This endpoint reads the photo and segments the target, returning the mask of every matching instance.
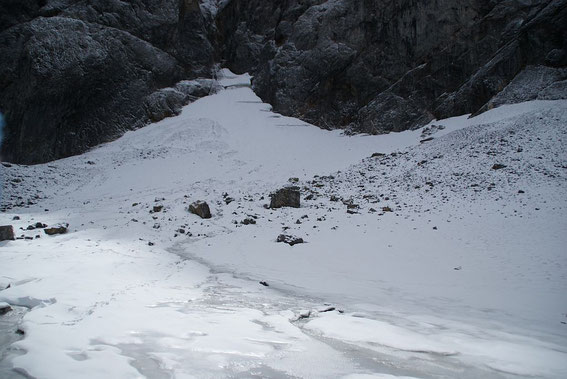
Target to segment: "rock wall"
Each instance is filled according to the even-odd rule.
[[[567,64],[567,0],[264,0],[3,0],[0,4],[0,111],[5,114],[7,125],[5,142],[2,147],[2,159],[19,163],[39,163],[83,152],[94,145],[117,138],[125,131],[177,113],[188,97],[173,86],[180,80],[210,76],[214,62],[220,62],[236,72],[252,72],[254,90],[278,112],[300,118],[325,128],[344,128],[351,132],[380,133],[416,128],[433,119],[474,112],[520,98],[518,83],[538,83],[547,86],[529,98],[563,98],[566,91],[564,69]],[[489,102],[513,81],[520,71],[522,76],[504,96]],[[530,75],[547,75],[542,81]]]
[[[218,14],[217,25],[222,53],[228,67],[237,72],[251,71],[254,75],[254,90],[266,101],[270,102],[278,112],[298,117],[323,127],[346,128],[355,132],[380,133],[416,128],[433,119],[477,111],[502,89],[527,65],[565,66],[567,45],[567,0],[503,0],[439,0],[429,1],[401,0],[397,1],[343,0],[318,1],[314,0],[233,0]]]
[[[68,0],[4,0],[0,5],[0,110],[5,114],[7,126],[5,142],[2,147],[2,160],[23,163],[39,163],[83,152],[94,145],[116,138],[126,130],[140,127],[151,120],[145,108],[146,97],[160,88],[171,86],[180,80],[210,74],[214,52],[208,37],[205,23],[196,0],[135,0],[127,2],[116,0],[92,0],[88,1]]]

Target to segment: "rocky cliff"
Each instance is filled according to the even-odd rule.
[[[567,60],[567,1],[559,0],[534,1],[514,0],[499,1],[489,0],[382,1],[362,0],[296,0],[276,1],[254,0],[233,0],[219,15],[220,45],[228,66],[236,72],[250,71],[255,75],[254,88],[263,99],[273,104],[276,111],[295,116],[328,128],[347,128],[358,132],[381,133],[418,127],[433,119],[478,111],[528,65],[566,66]],[[558,80],[567,79],[563,74]]]
[[[142,126],[151,120],[146,109],[147,96],[161,88],[169,86],[180,80],[209,74],[213,59],[213,50],[206,31],[203,16],[196,0],[135,0],[127,2],[116,0],[4,0],[0,5],[0,109],[5,115],[7,123],[6,138],[2,151],[4,160],[23,163],[43,162],[83,152],[90,147],[117,137],[126,130]]]
[[[214,62],[220,62],[237,73],[252,72],[254,90],[278,112],[298,117],[325,128],[344,128],[352,132],[380,133],[416,128],[432,119],[479,111],[511,100],[565,97],[567,54],[567,0],[442,0],[428,1],[406,0],[391,1],[351,0],[131,0],[4,0],[0,5],[0,109],[5,115],[8,126],[2,152],[3,160],[24,163],[42,162],[79,153],[97,144],[117,137],[125,131],[174,113],[186,95],[171,87],[180,80],[211,76]],[[531,90],[528,95],[519,96],[526,84]]]

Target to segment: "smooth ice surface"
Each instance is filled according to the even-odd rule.
[[[147,377],[151,378],[286,377],[324,378],[539,377],[558,378],[567,377],[567,334],[566,181],[567,101],[537,101],[497,108],[474,118],[464,116],[433,122],[421,130],[378,136],[343,136],[340,131],[324,131],[305,122],[273,113],[249,88],[250,77],[222,71],[225,90],[186,106],[180,115],[126,134],[85,154],[42,165],[1,167],[5,179],[6,205],[15,193],[37,204],[12,209],[0,215],[0,225],[13,224],[18,236],[33,238],[0,243],[0,302],[30,308],[23,318],[13,317],[3,324],[0,333],[26,332],[22,339],[8,337],[10,348],[2,351],[0,376],[17,375],[10,368],[37,378]],[[302,188],[302,208],[265,209],[270,193],[291,179]],[[68,234],[47,237],[41,229],[27,230],[34,223],[70,223]],[[203,221],[186,210],[194,200],[207,200],[214,218]],[[281,232],[302,237],[307,243],[292,246],[274,242]],[[244,218],[255,218],[256,224],[242,225]],[[507,166],[499,171],[491,168],[496,162]],[[435,140],[419,144],[429,134]],[[369,158],[375,151],[386,155]]]

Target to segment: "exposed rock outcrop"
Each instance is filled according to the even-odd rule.
[[[83,152],[90,147],[115,138],[127,130],[142,126],[151,120],[159,119],[162,114],[175,113],[179,108],[177,98],[159,93],[152,95],[156,90],[173,85],[180,80],[209,74],[213,59],[213,52],[197,0],[161,0],[153,2],[138,0],[127,2],[116,0],[94,0],[87,2],[69,0],[19,1],[8,0],[0,5],[0,110],[5,114],[7,126],[5,142],[2,149],[3,160],[25,163],[38,163]]]
[[[563,68],[566,64],[567,24],[567,0],[522,1],[518,0],[498,1],[482,0],[419,2],[408,0],[397,1],[319,0],[298,1],[233,0],[219,14],[217,21],[223,55],[229,67],[236,72],[252,71],[254,75],[254,90],[266,101],[270,102],[278,112],[298,117],[324,127],[346,127],[355,132],[381,133],[416,128],[433,119],[475,112],[510,83],[526,65],[546,65]],[[564,86],[559,86],[554,93],[556,97]]]
[[[38,163],[80,153],[97,144],[114,139],[126,131],[179,113],[182,106],[198,97],[216,91],[212,82],[185,81],[199,77],[211,77],[215,60],[238,73],[247,71],[253,74],[253,88],[263,100],[272,104],[275,111],[300,118],[325,128],[346,128],[349,132],[382,133],[416,128],[433,119],[481,111],[504,102],[521,99],[509,86],[521,72],[523,80],[536,72],[546,74],[545,85],[534,98],[554,99],[567,97],[567,85],[564,78],[549,82],[547,75],[562,78],[567,62],[567,0],[462,0],[415,1],[325,0],[234,0],[228,1],[168,0],[89,0],[4,0],[0,5],[0,111],[6,115],[7,127],[2,152],[3,160],[21,163]],[[504,95],[488,103],[505,88],[510,89]]]

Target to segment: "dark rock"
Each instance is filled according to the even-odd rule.
[[[513,104],[537,99],[548,100],[554,100],[567,98],[567,87],[561,84],[567,80],[567,68],[555,68],[543,66],[528,66],[521,71],[507,86],[480,109],[477,113],[479,113],[497,107],[504,104]]]
[[[527,65],[547,64],[558,67],[565,65],[567,0],[543,0],[535,1],[511,0],[506,2],[482,0],[419,2],[403,0],[393,2],[377,1],[339,0],[331,2],[320,1],[232,0],[220,11],[217,21],[221,54],[230,69],[237,72],[252,72],[254,89],[264,101],[271,103],[277,112],[298,117],[326,128],[346,127],[355,132],[381,133],[419,127],[433,119],[476,112],[511,81]]]
[[[161,212],[163,209],[163,205],[154,205],[152,210],[154,213],[159,212]]]
[[[420,140],[420,143],[423,143],[431,141],[435,138],[432,137],[430,137]]]
[[[376,152],[377,153],[373,153],[371,156],[372,158],[383,157],[386,155],[384,153],[380,153]]]
[[[288,235],[280,234],[277,238],[276,242],[280,243],[281,242],[288,244],[291,246],[295,246],[293,245],[298,244],[304,243],[304,239],[293,236]]]
[[[47,227],[47,225],[40,222],[38,222],[32,225],[30,225],[25,229],[28,230],[32,230],[36,229],[45,228]]]
[[[268,283],[264,281],[262,281],[258,282],[263,286],[267,287],[270,285]]]
[[[182,93],[172,88],[164,88],[166,89],[161,89],[147,96],[144,100],[144,106],[147,116],[152,122],[156,122],[168,117],[176,116],[181,113],[182,106],[185,105],[186,96]]]
[[[15,216],[11,219],[15,221],[17,220],[20,220],[20,217],[19,216]]]
[[[553,49],[546,55],[545,62],[547,65],[555,67],[559,67],[567,65],[567,54],[564,49]]]
[[[189,206],[189,212],[190,212],[199,216],[204,219],[207,219],[212,217],[210,210],[210,209],[207,203],[203,201],[196,201]]]
[[[328,306],[323,308],[322,308],[317,311],[320,313],[324,313],[334,311],[336,310],[336,308],[332,306]]]
[[[497,170],[502,169],[507,167],[506,165],[500,164],[496,163],[498,164],[494,164],[492,167],[493,170]]]
[[[188,101],[192,101],[202,97],[214,94],[221,90],[222,86],[216,81],[212,79],[198,78],[200,79],[181,81],[175,85],[175,89],[185,95]]]
[[[2,153],[3,159],[20,163],[37,163],[80,153],[97,144],[114,139],[127,130],[136,128],[171,111],[177,111],[177,103],[168,96],[162,101],[147,96],[162,88],[171,86],[181,80],[210,74],[213,60],[213,49],[208,39],[203,16],[196,0],[165,0],[147,1],[93,0],[86,2],[70,0],[53,1],[7,0],[0,3],[0,108],[5,114],[7,126]],[[167,105],[165,111],[157,106]]]
[[[270,208],[292,207],[296,208],[300,208],[300,192],[299,187],[295,186],[291,186],[289,187],[285,187],[278,190],[270,195],[271,199]]]
[[[15,240],[14,230],[12,225],[3,225],[5,226],[0,226],[0,241],[11,240]]]
[[[68,229],[68,224],[64,223],[66,224],[61,224],[51,227],[46,228],[45,227],[44,232],[49,235],[63,234],[67,233]]]
[[[256,220],[253,218],[247,218],[242,221],[241,220],[241,224],[246,225],[256,224]]]

